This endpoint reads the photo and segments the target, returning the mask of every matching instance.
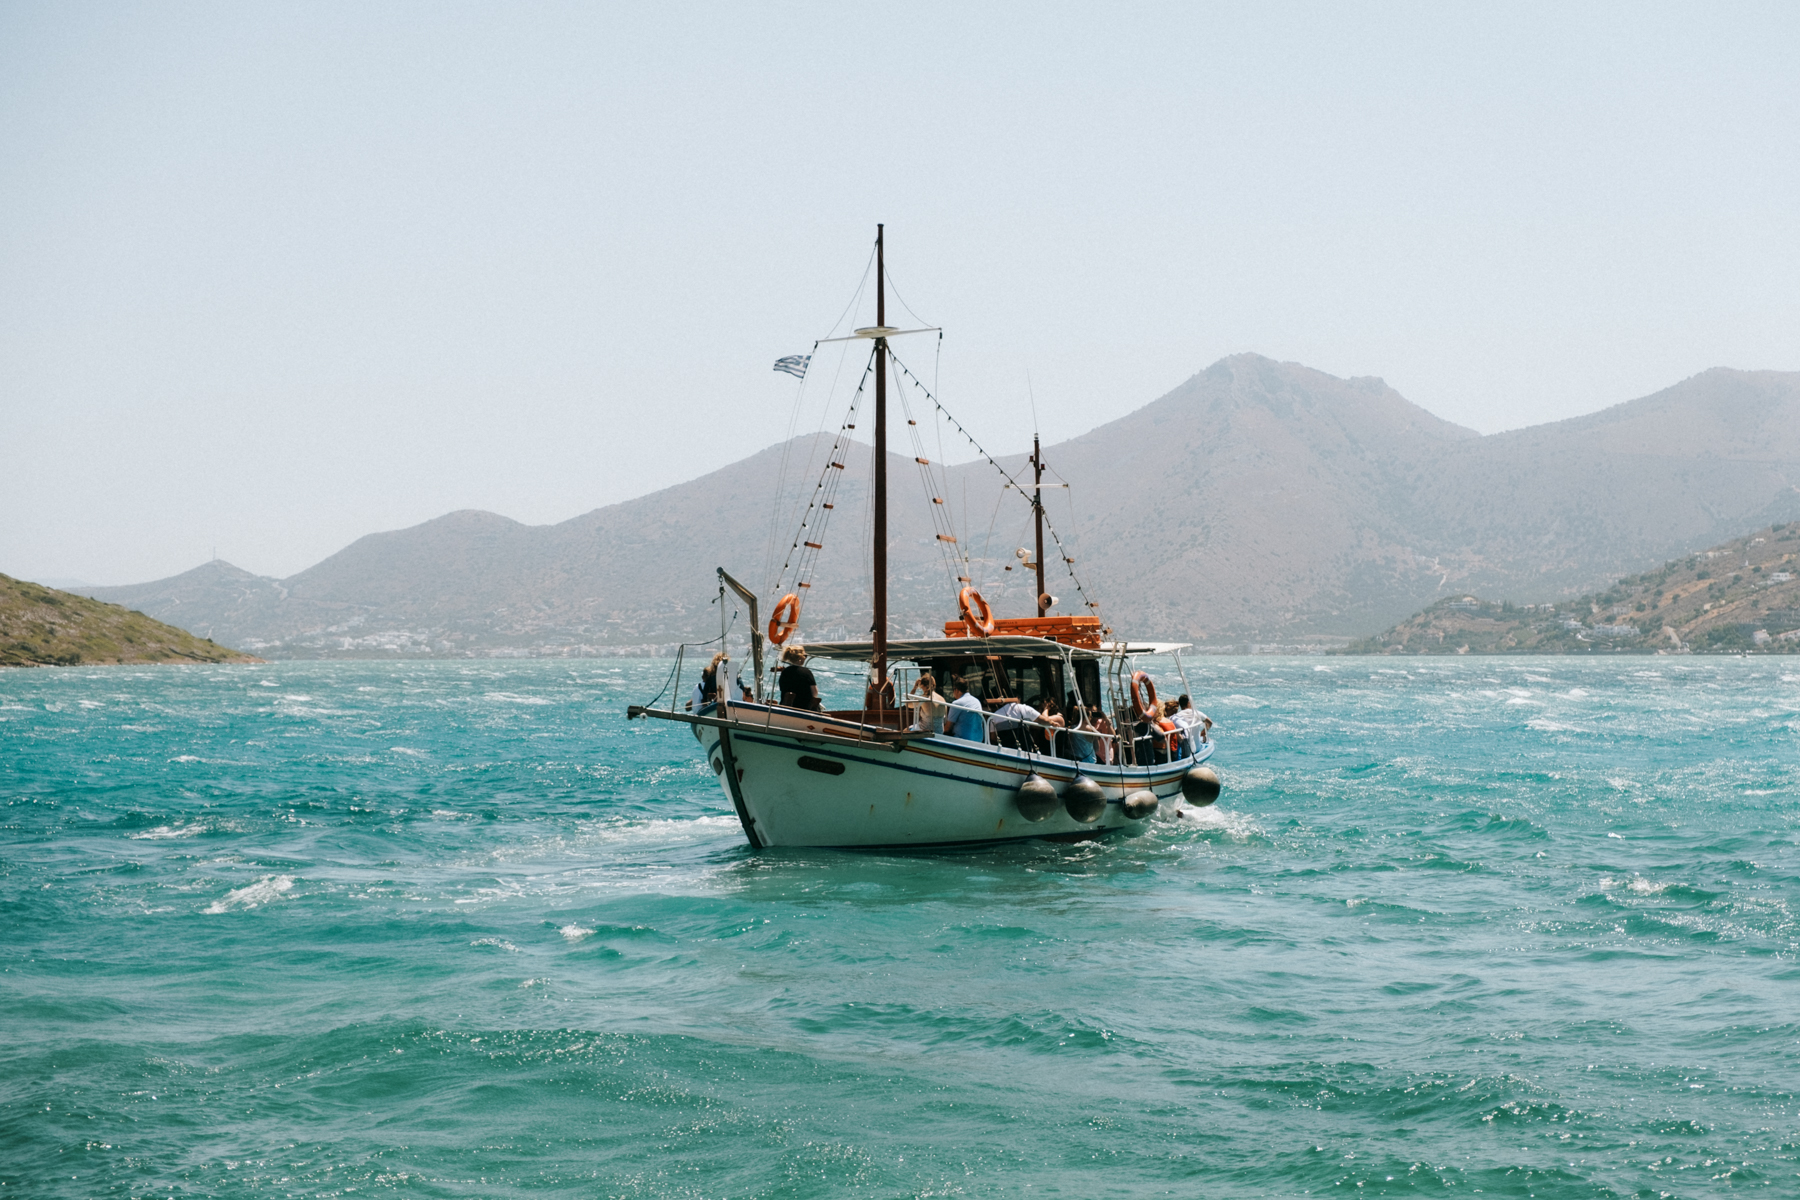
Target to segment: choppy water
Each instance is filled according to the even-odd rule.
[[[1201,821],[1160,824],[1148,836],[1076,847],[1035,844],[932,856],[749,850],[685,730],[623,721],[624,704],[655,692],[667,663],[336,664],[0,672],[0,1197],[299,1195],[724,1197],[1485,1195],[1550,1197],[1800,1195],[1799,667],[1765,660],[1245,660],[1201,660],[1193,687],[1217,720],[1226,798]]]

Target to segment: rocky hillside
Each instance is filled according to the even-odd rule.
[[[1667,652],[1800,652],[1800,522],[1780,523],[1664,565],[1658,570],[1621,579],[1606,590],[1564,602],[1518,605],[1464,596],[1445,599],[1382,634],[1351,645],[1342,653],[1365,654],[1570,653]]]
[[[254,662],[258,660],[122,607],[0,575],[0,666],[24,666],[183,662]]]
[[[1567,599],[1754,526],[1800,517],[1800,374],[1712,370],[1657,394],[1577,419],[1486,437],[1438,419],[1373,378],[1340,379],[1300,366],[1242,354],[1221,361],[1143,409],[1044,451],[1063,489],[1050,493],[1049,508],[1104,619],[1132,637],[1191,639],[1205,646],[1342,641],[1367,635],[1438,599],[1473,593],[1521,600]],[[714,568],[721,565],[773,598],[773,571],[796,528],[791,514],[823,470],[825,442],[802,437],[687,483],[550,526],[526,526],[489,512],[457,512],[406,530],[370,535],[296,576],[274,581],[217,562],[159,583],[92,591],[207,635],[274,655],[590,653],[715,636]],[[971,575],[1001,615],[1028,615],[1034,588],[1007,564],[1029,539],[1026,504],[981,461],[923,479],[909,448],[892,455],[891,604],[896,632],[925,631],[954,616],[956,585],[930,521],[934,493],[947,500]],[[868,625],[866,514],[871,452],[850,453],[831,526],[807,531],[826,545],[801,627],[804,638],[860,636]],[[1075,612],[1082,601],[1053,569],[1050,588]]]

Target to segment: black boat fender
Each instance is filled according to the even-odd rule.
[[[1021,815],[1028,821],[1037,822],[1044,820],[1054,811],[1058,800],[1053,784],[1033,771],[1027,776],[1015,794],[1015,803]]]
[[[1188,770],[1183,777],[1181,785],[1183,797],[1189,804],[1199,807],[1211,805],[1216,801],[1221,791],[1221,782],[1217,772],[1209,766],[1199,765]]]
[[[1092,780],[1078,774],[1064,789],[1062,796],[1063,806],[1071,818],[1082,824],[1091,824],[1099,820],[1104,813],[1106,805],[1106,797],[1102,788]]]
[[[1143,820],[1153,815],[1159,807],[1159,801],[1155,794],[1148,790],[1140,789],[1127,795],[1123,802],[1123,813],[1130,820]]]

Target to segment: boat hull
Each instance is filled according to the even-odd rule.
[[[1198,755],[1150,768],[1084,766],[1080,773],[1101,787],[1107,801],[1099,819],[1084,824],[1059,805],[1044,819],[1032,822],[1021,814],[1015,800],[1018,787],[1033,772],[1050,782],[1060,795],[1078,774],[1078,763],[940,735],[864,740],[851,736],[857,727],[825,716],[733,704],[729,716],[692,727],[724,793],[737,812],[751,846],[868,848],[954,846],[1041,838],[1070,841],[1144,829],[1148,819],[1127,818],[1122,801],[1134,791],[1151,790],[1166,813],[1179,803],[1184,773],[1212,754],[1207,744]]]

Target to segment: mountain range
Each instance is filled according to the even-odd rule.
[[[1091,599],[1107,623],[1134,637],[1189,639],[1205,647],[1326,644],[1366,636],[1453,592],[1535,601],[1569,597],[1747,530],[1800,516],[1800,372],[1709,370],[1655,394],[1584,416],[1486,437],[1433,416],[1375,378],[1341,378],[1246,353],[1223,359],[1151,404],[1043,452],[1058,487],[1046,503],[1067,555],[1052,548],[1051,587],[1062,611],[1085,611]],[[84,592],[266,656],[643,652],[718,633],[714,568],[721,565],[773,602],[783,553],[800,540],[823,541],[800,632],[809,639],[864,635],[869,617],[866,518],[871,452],[859,444],[846,454],[830,525],[796,523],[829,467],[831,438],[821,434],[770,447],[696,480],[547,526],[527,526],[490,512],[458,511],[405,530],[371,534],[299,574],[278,581],[217,562],[153,583]],[[956,616],[957,573],[969,574],[1001,615],[1029,615],[1034,590],[1014,551],[1029,544],[1029,508],[987,461],[920,466],[936,434],[890,457],[890,591],[894,633],[927,631]],[[949,527],[967,564],[947,560],[938,533]],[[1022,479],[1027,463],[1017,454],[997,464]],[[1087,590],[1076,593],[1060,559],[1067,557]]]

